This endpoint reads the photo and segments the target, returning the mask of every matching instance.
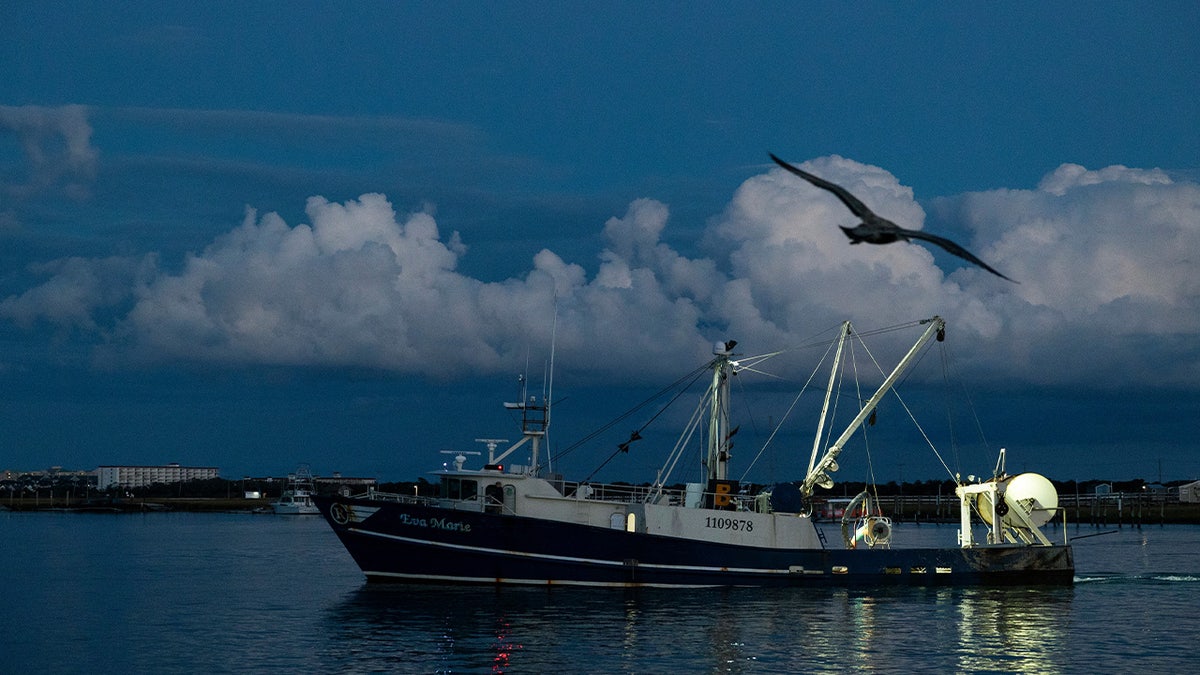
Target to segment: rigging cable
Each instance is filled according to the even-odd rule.
[[[951,381],[949,375],[949,365],[947,349],[943,346],[940,352],[942,369],[943,385],[942,391],[945,398],[945,405],[947,420],[950,436],[954,467],[957,475],[961,475],[961,458],[959,452],[959,445],[954,417],[955,409],[952,404],[954,399],[950,394]],[[968,400],[968,407],[973,407]]]
[[[877,507],[879,503],[878,486],[867,431],[867,425],[862,425],[860,429],[863,439],[867,468],[867,476],[864,486],[864,492],[874,492],[874,501]],[[850,356],[849,360],[854,374],[855,391],[860,411],[864,400],[861,388],[861,380],[858,374],[856,352],[854,348],[855,342],[861,344],[873,363],[875,363],[877,369],[883,372],[859,334],[859,339],[851,343]]]
[[[978,413],[978,409],[974,404],[970,392],[967,388],[966,383],[966,378],[956,372],[955,379],[958,383],[967,406],[973,420],[981,442],[988,455],[995,455],[988,440]],[[948,364],[947,368],[947,372],[953,368],[954,361],[948,358],[948,348],[943,345],[943,360]]]
[[[715,394],[714,388],[710,386],[697,404],[683,434],[678,438],[674,447],[668,457],[655,482],[656,489],[647,495],[647,504],[660,496],[665,485],[674,470],[695,433],[701,426],[704,414],[708,407],[711,399]]]
[[[953,479],[955,475],[951,470],[942,456],[914,415],[899,393],[898,388],[894,387],[890,392],[909,416],[914,425],[921,435],[949,476]],[[872,361],[881,372],[883,372],[877,361],[864,342],[863,344],[864,350],[866,350]],[[918,358],[916,362],[918,363],[922,360],[928,352],[923,352]],[[909,375],[907,374],[902,378],[901,382],[907,381]]]
[[[661,415],[681,396],[709,369],[711,362],[699,367],[662,389],[633,408],[574,443],[555,456],[555,460],[559,460],[567,454],[612,428],[619,422],[629,417],[673,389],[678,387],[679,391],[656,413],[643,425],[631,433],[629,440],[617,446],[617,450],[588,475],[588,480],[605,465],[622,452],[627,452],[630,444],[641,438],[640,432],[644,430]],[[680,388],[680,384],[690,379],[686,384]]]
[[[771,444],[777,434],[793,411],[827,357],[830,351],[836,343],[831,341],[828,346],[825,353],[820,361],[814,368],[805,382],[801,389],[794,398],[778,424],[776,424],[770,435],[753,459],[746,468],[739,481],[744,481],[751,470],[767,449]]]
[[[655,393],[634,407],[575,442],[554,456],[556,461],[607,431],[621,421],[629,417],[654,401],[690,377],[694,383],[700,374],[707,369],[707,364],[696,369]],[[685,389],[691,386],[690,382]]]

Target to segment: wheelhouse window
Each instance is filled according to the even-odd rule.
[[[478,482],[472,479],[466,479],[454,477],[444,477],[441,486],[441,497],[454,500],[467,500],[476,499],[478,492]]]

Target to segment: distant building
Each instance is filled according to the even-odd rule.
[[[121,466],[105,465],[99,466],[96,470],[98,488],[103,490],[115,485],[127,487],[141,487],[157,483],[172,483],[185,481],[210,479],[219,477],[219,470],[215,467],[188,467],[174,463],[160,466]]]
[[[1200,503],[1200,481],[1196,481],[1179,486],[1179,501],[1186,503]]]
[[[95,472],[86,470],[64,470],[60,467],[55,466],[45,470],[25,471],[17,471],[10,469],[0,471],[0,481],[11,481],[32,478],[36,479],[45,478],[91,478],[95,476]]]

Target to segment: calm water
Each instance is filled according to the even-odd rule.
[[[113,672],[312,672],[731,673],[874,672],[1178,672],[1193,665],[1200,625],[1194,606],[1200,586],[1200,526],[1153,526],[1075,541],[1078,584],[1066,589],[708,590],[489,589],[369,587],[326,525],[317,518],[187,513],[108,515],[0,512],[0,598],[0,673]],[[912,542],[954,542],[951,526],[898,526],[896,536]],[[1072,527],[1070,534],[1091,534],[1098,530]]]

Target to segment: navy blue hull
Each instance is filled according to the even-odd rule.
[[[507,515],[441,509],[422,505],[360,499],[317,497],[318,507],[369,581],[500,584],[573,584],[627,586],[660,586],[934,585],[1071,584],[1075,576],[1070,546],[1000,547],[917,549],[775,549],[704,542]]]

